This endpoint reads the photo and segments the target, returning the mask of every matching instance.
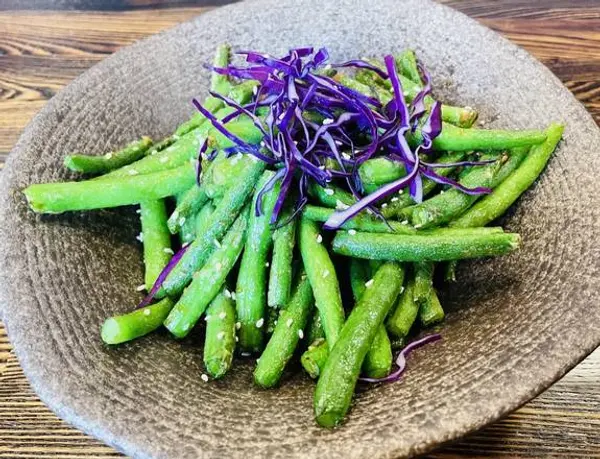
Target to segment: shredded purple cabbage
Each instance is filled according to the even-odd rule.
[[[167,265],[163,269],[158,276],[155,282],[150,291],[142,301],[138,305],[135,309],[140,309],[145,307],[150,304],[162,286],[162,285],[169,274],[174,268],[178,263],[186,252],[190,244],[185,244],[179,251],[175,253]]]
[[[373,383],[392,382],[399,380],[402,376],[406,369],[407,364],[406,361],[407,357],[415,350],[428,344],[441,340],[442,338],[440,334],[431,334],[412,342],[399,352],[398,356],[395,362],[398,368],[387,376],[382,378],[372,378],[362,377],[358,379],[363,382]]]
[[[422,178],[427,178],[472,194],[481,194],[490,191],[482,188],[469,189],[436,173],[435,168],[454,166],[422,161],[421,156],[429,153],[433,148],[433,143],[442,131],[441,105],[438,101],[431,102],[431,78],[425,67],[418,63],[424,85],[409,105],[406,100],[393,55],[384,56],[385,71],[362,60],[351,60],[331,67],[367,69],[390,81],[394,98],[384,106],[375,98],[358,92],[339,83],[335,77],[325,76],[322,71],[329,58],[328,49],[322,48],[316,51],[310,47],[291,49],[287,55],[279,57],[251,50],[237,52],[247,61],[245,66],[230,65],[225,68],[212,68],[216,72],[236,79],[257,80],[259,84],[253,102],[243,106],[220,94],[212,94],[234,109],[234,113],[220,121],[197,101],[193,101],[196,108],[211,122],[214,127],[235,145],[226,152],[250,154],[278,169],[275,180],[281,183],[271,222],[275,223],[290,193],[298,197],[293,210],[298,213],[307,201],[306,197],[309,179],[324,187],[336,177],[345,179],[348,188],[358,202],[346,210],[335,212],[325,224],[326,228],[337,229],[356,214],[366,209],[378,214],[375,203],[405,187],[416,203],[421,202],[423,195]],[[408,172],[406,176],[380,188],[375,192],[365,196],[358,172],[359,166],[369,159],[379,155],[384,155],[403,164]],[[249,144],[227,130],[226,123],[241,116],[249,118],[265,137],[260,147]],[[417,148],[410,148],[405,135],[420,130],[423,141]],[[255,212],[262,214],[261,201],[267,187],[260,191]],[[258,107],[265,107],[269,110],[263,120],[255,115]],[[337,168],[327,168],[325,158],[335,159]],[[461,162],[460,165],[478,165],[482,162]],[[201,149],[204,154],[208,147],[205,142]],[[273,188],[274,182],[268,184],[268,189]]]

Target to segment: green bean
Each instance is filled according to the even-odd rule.
[[[382,323],[367,354],[363,363],[363,372],[367,377],[378,378],[386,376],[390,372],[392,363],[392,354],[390,341],[384,326]],[[355,302],[358,302],[367,288],[367,283],[370,279],[371,272],[376,272],[376,270],[369,269],[368,264],[363,260],[353,259],[350,262],[350,282]]]
[[[272,232],[270,221],[279,191],[279,184],[275,185],[271,190],[264,194],[262,201],[262,215],[256,215],[259,193],[275,174],[271,171],[266,171],[259,180],[252,204],[253,211],[250,218],[248,234],[238,274],[236,289],[236,309],[238,320],[242,326],[238,329],[239,345],[242,350],[250,352],[259,352],[263,349],[265,314],[267,303],[267,287],[268,257],[272,242]]]
[[[280,309],[268,308],[266,313],[267,317],[266,324],[266,332],[267,336],[271,336],[278,322],[279,317]]]
[[[273,235],[273,249],[269,274],[268,291],[268,299],[267,304],[272,308],[280,308],[288,303],[290,298],[292,281],[293,268],[292,263],[295,244],[296,226],[296,219],[294,218],[284,225],[274,230]],[[292,216],[290,211],[283,213],[279,218],[279,222],[286,222]]]
[[[152,145],[152,140],[148,137],[142,137],[141,139],[130,143],[120,150],[107,153],[101,156],[83,155],[69,155],[65,157],[64,163],[67,168],[73,171],[88,174],[103,174],[119,168],[131,163],[143,157]]]
[[[229,93],[229,97],[241,105],[245,105],[251,100],[254,93],[260,84],[257,80],[246,80],[232,87]],[[257,109],[257,114],[259,112]]]
[[[169,231],[173,234],[176,234],[180,232],[186,223],[194,225],[193,218],[200,209],[209,199],[205,191],[205,186],[195,184],[177,199],[177,205],[167,222]]]
[[[150,155],[120,169],[111,172],[101,177],[128,176],[132,170],[140,174],[146,174],[166,169],[178,167],[191,160],[195,160],[199,148],[213,128],[211,123],[207,122],[203,115],[198,113],[188,122],[181,126],[172,137],[174,143],[160,151],[152,150]],[[247,103],[252,96],[255,83],[245,82],[232,88],[229,97],[243,105]],[[236,110],[231,107],[223,107],[222,101],[214,98],[207,98],[205,106],[209,111],[214,112],[217,119],[222,119]],[[227,123],[228,129],[234,122]]]
[[[363,231],[382,233],[393,233],[411,235],[418,233],[412,226],[400,223],[401,222],[391,220],[385,221],[377,219],[367,214],[360,213],[349,220],[341,227],[345,230],[354,231],[358,230]],[[308,205],[303,209],[303,217],[316,222],[325,222],[336,210],[318,206]]]
[[[546,135],[545,131],[535,130],[528,130],[524,131],[512,130],[500,130],[466,129],[460,128],[448,123],[443,123],[442,133],[433,141],[433,148],[437,150],[448,151],[496,150],[502,150],[523,147],[528,147],[539,144],[545,141]],[[408,140],[413,146],[421,144],[423,140],[421,132],[418,128],[414,134],[408,134]]]
[[[344,231],[339,231],[335,237],[332,244],[334,252],[342,255],[368,259],[391,260],[406,262],[433,261],[442,261],[503,255],[518,249],[521,240],[519,234],[509,233],[482,233],[478,235],[471,229],[468,234],[462,235],[458,232],[445,234],[442,230],[433,234],[409,236],[405,235],[369,233],[357,233],[352,235]]]
[[[329,350],[327,342],[323,339],[314,341],[308,348],[307,351],[302,354],[301,359],[301,363],[304,369],[312,379],[316,379],[320,376],[322,368],[324,367],[329,355]]]
[[[414,295],[414,274],[406,281],[405,288],[400,295],[397,304],[387,317],[386,324],[387,331],[397,339],[403,339],[407,337],[419,313],[419,305],[415,302]]]
[[[323,239],[316,224],[308,219],[302,218],[299,227],[299,246],[303,262],[314,293],[317,307],[320,313],[321,320],[329,348],[335,344],[344,323],[344,312],[339,285],[335,269],[326,247],[322,243]]]
[[[484,226],[499,217],[517,200],[519,196],[533,184],[544,168],[560,140],[564,129],[564,125],[553,124],[547,130],[547,140],[542,144],[534,146],[518,168],[496,187],[490,195],[484,197],[470,209],[457,219],[450,222],[450,226],[458,228]]]
[[[252,193],[255,184],[265,167],[265,162],[256,162],[239,181],[222,199],[206,224],[206,229],[204,233],[198,234],[195,240],[188,248],[186,252],[164,281],[163,288],[169,295],[174,296],[181,292],[191,279],[193,273],[204,264],[218,241],[227,231]]]
[[[386,218],[390,218],[398,216],[401,210],[415,203],[409,193],[402,189],[400,194],[381,206],[381,213]],[[441,155],[435,162],[437,163],[444,164],[458,162],[463,160],[465,156],[465,152],[448,152]],[[437,188],[438,184],[430,179],[425,178],[423,181],[423,196],[427,196]],[[445,167],[436,169],[436,173],[441,176],[446,177],[453,173],[457,168]]]
[[[405,216],[409,218],[413,225],[418,228],[426,228],[438,226],[448,222],[465,212],[482,195],[469,195],[457,189],[450,189],[418,204],[402,211]],[[474,166],[464,173],[458,183],[468,188],[482,187],[493,188],[497,186],[518,167],[527,153],[527,149],[513,149],[508,158],[503,157],[495,163],[484,166]],[[495,159],[494,154],[483,155],[481,159]]]
[[[338,187],[330,185],[326,188],[322,187],[314,182],[309,183],[309,194],[325,207],[335,208],[339,210],[344,209],[356,202],[356,200],[352,194]]]
[[[192,186],[195,180],[195,172],[193,167],[188,164],[176,169],[168,170],[151,174],[121,177],[99,181],[91,180],[87,181],[37,184],[31,185],[23,191],[31,209],[38,213],[60,213],[68,211],[85,210],[115,207],[136,204],[146,201],[156,200],[175,195]]]
[[[355,386],[359,376],[361,366],[379,328],[397,297],[403,283],[403,270],[398,264],[390,262],[385,264],[378,270],[373,279],[373,283],[365,292],[351,313],[343,328],[338,340],[332,349],[317,384],[314,401],[315,416],[319,425],[326,427],[333,427],[339,424],[349,409]]]
[[[213,71],[211,74],[210,90],[214,92],[225,95],[230,91],[231,84],[227,75],[223,75]],[[231,50],[231,46],[228,44],[222,44],[217,48],[213,62],[213,66],[217,68],[227,68],[230,62]]]
[[[262,141],[263,137],[262,133],[249,118],[242,116],[226,124],[227,131],[248,143],[254,145]],[[223,150],[237,146],[236,144],[213,126],[209,131],[210,146],[218,150]],[[255,156],[253,160],[257,160]]]
[[[371,187],[375,189],[384,184],[386,184],[406,175],[406,169],[402,163],[382,157],[368,160],[361,164],[358,170],[363,185],[367,190],[367,187]]]
[[[427,302],[431,294],[433,288],[434,262],[419,262],[414,264],[414,290],[413,288],[414,302],[421,307],[426,302]]]
[[[142,239],[144,255],[145,275],[145,284],[148,291],[152,288],[158,276],[171,259],[172,254],[170,234],[166,224],[167,219],[165,204],[163,200],[156,200],[154,201],[145,201],[140,204],[140,211],[142,231]]]
[[[293,355],[300,339],[304,338],[304,333],[313,305],[313,294],[308,280],[303,274],[290,301],[285,309],[281,311],[278,321],[273,333],[258,362],[254,374],[254,380],[257,385],[266,388],[274,387],[279,381],[287,364]]]
[[[456,107],[443,104],[441,110],[442,120],[455,126],[465,128],[469,128],[474,124],[478,117],[478,112],[469,107]],[[371,95],[375,92],[382,103],[388,103],[393,97],[390,91],[391,85],[390,80],[384,80],[374,75],[372,80],[374,84],[370,86],[364,84],[364,80],[362,86],[354,85],[354,89],[361,92],[365,85],[368,89],[367,95]],[[422,89],[421,85],[416,83],[402,75],[398,75],[407,102],[412,102]],[[433,104],[434,100],[431,96],[425,96],[425,102],[427,109]],[[351,84],[350,80],[343,80],[347,82]]]
[[[187,121],[178,126],[173,135],[166,138],[167,143],[171,142],[167,147],[178,140],[183,136],[205,124],[208,126],[206,119],[200,112],[196,113]],[[210,96],[205,99],[203,106],[212,113],[216,113],[224,108],[225,106],[224,102],[217,98]]]
[[[362,364],[362,371],[365,376],[371,378],[382,378],[388,375],[391,371],[393,358],[391,344],[387,331],[384,325],[382,323],[377,330],[374,338]]]
[[[203,234],[206,230],[207,223],[210,221],[211,216],[215,210],[215,206],[211,202],[207,202],[198,212],[195,219],[195,234],[199,235]]]
[[[350,274],[350,282],[351,290],[353,294],[353,298],[355,302],[358,302],[366,289],[366,283],[370,278],[370,269],[368,263],[363,260],[352,258],[350,262],[349,270]]]
[[[392,361],[391,345],[384,326],[385,325],[381,325],[363,364],[363,371],[368,377],[378,378],[387,375],[391,369]],[[313,378],[317,378],[324,366],[329,354],[327,343],[323,342],[310,347],[301,357],[301,363],[309,375]],[[357,302],[367,288],[366,283],[369,277],[368,266],[365,262],[357,259],[352,259],[350,267],[350,278],[353,295]]]
[[[192,283],[184,290],[182,295],[164,322],[167,329],[176,337],[183,338],[190,332],[211,301],[215,298],[224,284],[227,276],[235,264],[243,248],[248,221],[249,205],[239,216],[233,224],[221,242],[220,247],[215,249],[204,266],[194,273]]]
[[[206,122],[178,138],[173,144],[166,148],[153,154],[147,156],[135,162],[97,178],[96,180],[104,180],[109,178],[124,177],[134,174],[138,174],[142,175],[179,167],[191,161],[195,161],[201,144],[203,143],[212,127],[210,123]],[[215,116],[220,119],[235,111],[230,107],[226,107],[218,111]]]
[[[102,340],[107,344],[120,344],[137,338],[145,335],[155,330],[160,327],[164,319],[169,313],[174,305],[171,299],[166,298],[159,302],[148,306],[144,308],[135,310],[127,314],[112,317],[106,320],[103,325],[101,331]]]
[[[223,288],[211,302],[206,311],[206,329],[203,358],[205,367],[208,374],[213,378],[218,379],[224,376],[231,367],[236,344],[235,327],[236,320],[235,315],[235,305],[231,294],[226,285]]]
[[[318,340],[324,340],[325,336],[319,312],[317,308],[313,308],[313,312],[308,329],[307,339],[307,343],[313,343]]]
[[[239,177],[249,167],[254,160],[250,155],[244,155],[239,153],[234,156],[217,161],[215,160],[205,175],[205,191],[208,197],[212,199],[217,199],[222,197],[225,193]]]
[[[439,322],[443,321],[445,314],[438,297],[436,291],[432,288],[429,293],[427,300],[421,306],[419,310],[419,315],[421,322],[424,326],[429,326]]]
[[[416,56],[413,50],[407,49],[397,56],[396,57],[396,66],[398,71],[404,76],[409,79],[413,82],[422,86],[421,76],[417,65],[417,61]]]

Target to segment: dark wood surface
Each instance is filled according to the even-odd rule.
[[[55,93],[88,68],[121,47],[231,1],[225,0],[192,1],[180,0],[0,0],[0,167],[27,122]],[[533,457],[600,457],[600,351],[596,351],[568,375],[539,397],[501,421],[431,455],[438,458],[473,457],[493,455],[516,458]],[[548,66],[580,100],[600,124],[600,0],[439,0],[477,19],[525,48]],[[122,457],[112,449],[83,434],[56,418],[35,396],[20,368],[0,322],[0,458],[96,458]]]

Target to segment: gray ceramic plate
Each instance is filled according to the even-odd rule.
[[[318,0],[265,0],[228,6],[119,52],[83,75],[53,99],[27,128],[5,166],[1,192],[0,292],[6,324],[21,364],[38,394],[59,416],[126,453],[139,457],[395,457],[423,452],[491,422],[532,398],[581,360],[600,343],[600,313],[597,296],[600,291],[600,204],[596,179],[600,171],[600,133],[589,115],[551,73],[521,50],[460,14],[424,0],[394,0],[322,2]],[[97,331],[108,315],[128,310],[139,299],[134,290],[142,278],[140,250],[133,237],[139,231],[133,209],[39,218],[28,212],[18,190],[33,182],[64,180],[71,176],[60,166],[65,152],[100,153],[144,134],[163,136],[191,113],[190,97],[206,93],[207,72],[202,65],[210,60],[216,45],[226,40],[239,47],[281,52],[294,45],[327,45],[336,60],[400,50],[407,46],[415,47],[436,78],[438,94],[447,100],[478,107],[492,127],[540,128],[557,119],[567,122],[565,140],[543,177],[503,222],[508,228],[520,232],[525,242],[522,251],[509,257],[463,265],[458,285],[445,295],[449,318],[443,328],[444,342],[416,354],[404,382],[363,390],[344,427],[333,431],[318,429],[311,418],[313,383],[299,375],[290,376],[278,391],[261,391],[251,385],[251,365],[237,364],[234,372],[222,382],[202,383],[200,352],[192,339],[181,344],[160,333],[115,349],[102,346]]]

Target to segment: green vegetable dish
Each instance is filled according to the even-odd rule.
[[[492,130],[475,128],[478,113],[472,108],[444,104],[435,98],[430,75],[411,50],[392,56],[332,64],[326,49],[298,48],[281,57],[251,51],[236,53],[234,62],[229,45],[219,47],[211,71],[210,96],[203,101],[192,100],[196,113],[170,136],[155,143],[146,136],[102,156],[68,155],[64,166],[77,173],[92,176],[83,181],[29,185],[23,192],[33,212],[56,213],[131,205],[139,206],[147,296],[130,313],[106,319],[99,336],[109,346],[139,338],[163,326],[176,338],[184,338],[196,327],[204,338],[204,373],[198,375],[199,385],[225,376],[242,359],[255,366],[253,383],[266,390],[281,384],[295,359],[316,382],[314,405],[316,423],[327,428],[340,424],[349,410],[357,384],[389,383],[401,379],[409,352],[438,339],[445,313],[438,297],[438,281],[452,281],[458,260],[506,255],[520,248],[520,236],[492,225],[538,178],[562,138],[563,126],[555,123],[542,130]]]

